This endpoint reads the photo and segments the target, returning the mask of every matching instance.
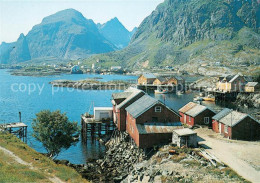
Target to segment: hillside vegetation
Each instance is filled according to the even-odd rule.
[[[64,165],[59,165],[55,164],[52,160],[46,157],[32,149],[27,145],[22,142],[17,138],[13,135],[0,132],[0,182],[72,182],[76,183],[80,182],[87,183],[87,181],[80,176],[75,170]],[[14,155],[9,152],[10,150]]]
[[[133,37],[130,45],[123,50],[104,54],[96,55],[86,60],[85,63],[93,63],[97,60],[103,60],[105,66],[115,64],[134,68],[173,65],[181,67],[184,63],[184,67],[190,66],[195,70],[202,63],[215,64],[216,62],[221,65],[226,67],[243,65],[252,66],[252,68],[259,67],[260,61],[260,4],[255,0],[169,0],[165,0],[165,2],[159,5],[142,23]]]

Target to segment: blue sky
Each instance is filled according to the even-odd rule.
[[[0,43],[3,41],[7,42],[11,42],[16,41],[20,34],[21,33],[27,34],[31,29],[35,25],[40,23],[44,17],[55,13],[58,11],[70,8],[73,8],[81,12],[86,18],[94,20],[95,23],[103,23],[115,17],[117,17],[124,24],[127,29],[132,30],[136,26],[140,25],[143,19],[149,15],[156,7],[159,4],[165,0],[73,0],[13,0],[0,0]]]

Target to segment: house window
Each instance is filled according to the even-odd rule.
[[[209,124],[209,117],[204,117],[204,124]]]
[[[224,127],[224,132],[227,133],[228,133],[228,126],[226,124]]]
[[[162,110],[160,106],[156,106],[155,108],[155,112],[161,112],[161,110]]]

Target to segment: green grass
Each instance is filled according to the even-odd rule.
[[[46,157],[32,149],[26,144],[22,142],[16,137],[10,134],[0,132],[0,146],[5,148],[12,152],[26,162],[31,164],[33,167],[31,170],[29,166],[22,165],[18,163],[11,157],[4,154],[0,149],[0,182],[50,182],[48,178],[55,176],[66,182],[88,182],[84,179],[73,169],[64,165],[59,165],[55,164],[52,160]]]

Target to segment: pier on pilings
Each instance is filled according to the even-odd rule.
[[[17,122],[19,123],[11,123],[0,125],[0,129],[2,129],[4,131],[8,131],[10,133],[15,135],[19,138],[25,142],[27,141],[27,130],[28,126],[25,124],[21,122]]]
[[[90,140],[94,143],[97,138],[101,138],[101,135],[103,135],[114,132],[115,126],[112,119],[108,119],[100,121],[93,120],[95,119],[93,118],[89,118],[82,115],[81,118],[81,131],[82,141],[84,142],[88,142],[86,141]]]
[[[19,112],[19,122],[9,123],[0,124],[0,131],[6,131],[17,136],[19,138],[24,142],[27,143],[27,130],[28,126],[26,124],[22,122],[21,116],[21,112]]]

